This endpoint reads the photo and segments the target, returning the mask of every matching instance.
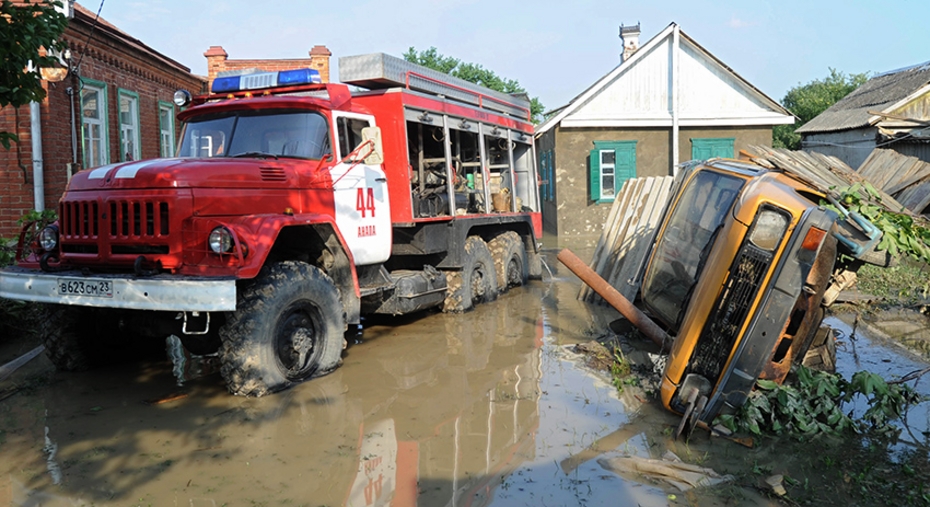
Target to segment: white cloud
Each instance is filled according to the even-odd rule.
[[[735,16],[732,16],[728,24],[731,28],[740,29],[746,28],[758,25],[758,22],[745,21]]]

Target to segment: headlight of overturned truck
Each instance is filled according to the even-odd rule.
[[[752,244],[759,248],[770,252],[775,250],[783,238],[788,225],[788,217],[784,214],[768,207],[759,213],[754,223],[749,239]]]

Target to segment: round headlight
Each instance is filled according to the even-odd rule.
[[[192,99],[192,96],[190,92],[182,89],[175,92],[173,96],[173,100],[175,104],[179,107],[184,107],[191,103]]]
[[[231,233],[227,228],[220,226],[213,229],[210,234],[208,241],[210,249],[215,253],[219,254],[233,251],[234,241]]]
[[[52,251],[56,249],[58,245],[58,229],[54,226],[48,226],[41,230],[38,236],[38,242],[44,251]]]
[[[788,219],[784,214],[771,210],[763,210],[756,218],[749,240],[756,246],[767,251],[771,251],[775,250],[782,240],[788,224]]]

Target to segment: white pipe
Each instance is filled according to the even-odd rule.
[[[671,75],[672,101],[672,162],[671,173],[677,176],[679,161],[679,62],[680,40],[680,32],[677,23],[673,30],[672,69]]]
[[[42,149],[41,124],[40,104],[34,101],[30,103],[30,115],[32,146],[33,166],[34,207],[36,211],[44,211],[45,194],[44,187],[44,173]]]

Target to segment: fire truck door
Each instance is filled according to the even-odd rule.
[[[356,265],[364,265],[384,262],[390,256],[392,239],[390,207],[385,173],[380,165],[366,165],[363,160],[369,151],[367,147],[358,148],[362,143],[362,128],[375,126],[373,117],[358,114],[334,112],[334,123],[336,130],[336,160],[341,161],[330,171],[333,180],[336,223],[352,254]]]

